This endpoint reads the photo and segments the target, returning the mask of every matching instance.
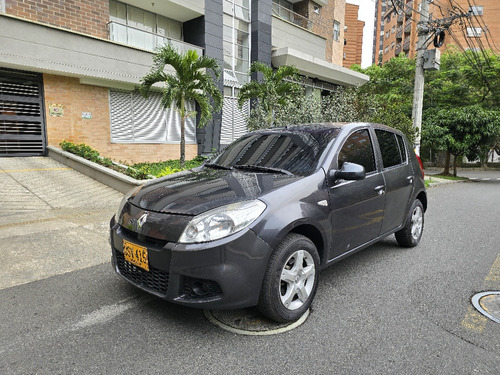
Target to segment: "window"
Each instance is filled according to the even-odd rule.
[[[471,13],[473,15],[483,15],[483,6],[469,6],[469,13]]]
[[[406,162],[406,153],[402,137],[391,132],[386,131],[378,129],[375,130],[379,144],[382,156],[383,164],[384,168],[389,168]]]
[[[154,13],[116,1],[110,0],[109,7],[110,22],[109,27],[111,40],[140,48],[151,50],[160,45],[167,43],[175,45],[179,50],[183,51],[183,44],[178,42],[182,40],[182,23]]]
[[[335,41],[339,41],[340,37],[340,23],[338,21],[334,21],[333,26],[333,38]]]
[[[320,14],[320,11],[321,7],[317,5],[314,5],[314,13],[316,14]]]
[[[349,136],[338,155],[338,168],[340,169],[345,161],[358,164],[364,167],[366,173],[374,172],[376,169],[372,143],[367,129],[363,129],[355,132]]]
[[[110,112],[111,134],[111,142],[116,143],[176,143],[180,141],[180,116],[174,109],[164,109],[161,103],[161,93],[150,92],[149,98],[144,98],[138,91],[126,91],[110,90]],[[195,134],[195,118],[189,118],[186,120],[185,131],[186,143],[196,143]],[[188,105],[189,110],[194,110],[194,105]]]
[[[247,14],[244,10],[248,10],[248,0],[244,1],[240,0],[234,0],[234,7],[225,7],[223,19],[223,42],[224,64],[224,68],[228,70],[241,73],[246,76],[250,66],[250,25],[246,18]],[[232,1],[226,0],[224,4],[230,3],[231,5]],[[237,12],[237,9],[242,10]]]
[[[467,27],[467,36],[470,37],[481,37],[482,32],[482,28],[480,27]]]

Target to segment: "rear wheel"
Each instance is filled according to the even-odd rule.
[[[300,318],[307,310],[311,304],[317,289],[319,266],[319,257],[316,247],[307,237],[297,234],[291,233],[280,243],[272,255],[267,268],[263,283],[258,305],[259,310],[267,317],[278,322],[294,321]]]
[[[401,246],[408,247],[414,247],[419,243],[422,236],[424,225],[424,209],[422,204],[420,200],[416,199],[413,204],[410,211],[405,225],[402,229],[395,233],[396,240]]]

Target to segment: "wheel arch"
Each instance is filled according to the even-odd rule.
[[[302,235],[306,237],[313,242],[318,252],[320,259],[320,264],[323,264],[324,260],[325,252],[325,245],[323,237],[320,231],[314,225],[303,224],[298,226],[291,229],[288,233],[294,233]]]
[[[427,196],[425,191],[421,191],[416,197],[416,199],[420,200],[423,206],[424,210],[424,213],[427,209]]]

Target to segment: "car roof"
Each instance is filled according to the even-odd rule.
[[[259,133],[300,132],[315,133],[325,131],[330,131],[334,129],[340,130],[346,128],[369,127],[377,128],[386,130],[401,134],[401,132],[397,129],[395,129],[386,125],[377,123],[359,122],[326,122],[322,123],[293,124],[284,127],[280,127],[256,130],[255,132]]]

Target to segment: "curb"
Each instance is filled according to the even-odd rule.
[[[47,146],[48,154],[49,157],[63,164],[100,182],[112,188],[125,194],[132,189],[141,185],[151,180],[137,180],[116,171],[100,165],[73,154],[51,146]]]

